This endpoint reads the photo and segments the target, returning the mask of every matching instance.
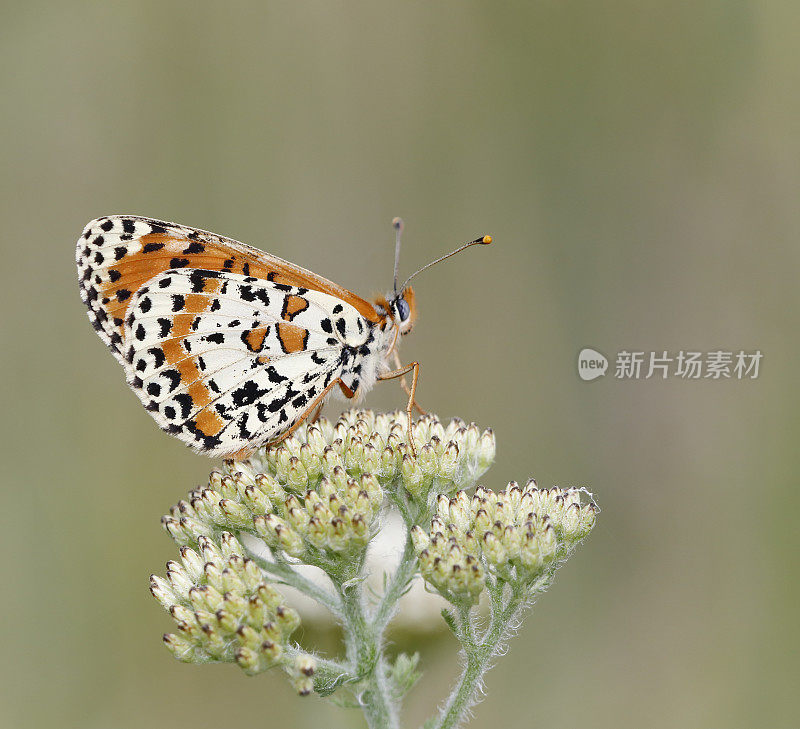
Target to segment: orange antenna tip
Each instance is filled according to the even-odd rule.
[[[481,243],[484,244],[488,244],[492,243],[492,236],[488,235],[486,235],[482,238]]]

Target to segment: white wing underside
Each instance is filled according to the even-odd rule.
[[[168,270],[152,279],[133,297],[125,324],[125,366],[128,382],[162,428],[210,455],[230,453],[262,444],[288,429],[341,373],[341,357],[344,347],[330,321],[344,317],[348,322],[348,336],[366,325],[357,326],[360,315],[352,306],[324,293],[296,288],[242,275],[187,269]],[[307,307],[286,320],[287,302],[307,301]],[[217,291],[203,292],[197,281],[204,276],[212,280]]]

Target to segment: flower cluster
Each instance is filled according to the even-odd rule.
[[[392,663],[384,653],[385,632],[400,599],[408,592],[417,573],[452,606],[442,614],[466,653],[466,668],[456,688],[431,726],[457,726],[481,687],[482,678],[531,596],[545,589],[557,567],[593,527],[597,510],[585,489],[539,489],[532,480],[522,487],[513,482],[499,494],[481,487],[468,495],[495,458],[494,433],[456,419],[445,424],[432,414],[416,420],[409,435],[406,414],[350,410],[333,423],[325,419],[302,425],[282,442],[259,449],[246,460],[227,460],[161,520],[180,551],[180,559],[168,562],[166,577],[151,576],[151,592],[176,622],[174,631],[163,636],[165,644],[177,659],[190,663],[235,662],[248,676],[279,667],[302,696],[314,690],[322,697],[344,690],[363,711],[370,727],[398,726],[398,702],[419,677],[418,656],[399,655]],[[301,620],[272,583],[285,584],[326,608],[341,623],[345,651],[341,660],[311,655],[291,640]],[[366,549],[378,531],[384,510],[394,506],[410,534],[400,562],[391,574],[384,573],[383,590],[370,590]],[[488,618],[470,608],[488,593],[491,610]],[[328,577],[323,583],[314,579],[320,571]],[[429,532],[418,526],[430,522]]]
[[[505,490],[498,493],[479,487],[472,498],[462,490],[451,497],[440,495],[429,534],[417,526],[412,531],[412,538],[420,563],[420,570],[426,582],[451,602],[471,604],[476,603],[489,579],[494,583],[510,583],[519,587],[529,587],[553,564],[564,557],[593,527],[597,510],[593,501],[583,505],[580,489],[539,489],[533,479],[522,488],[512,481]]]
[[[236,662],[248,675],[256,674],[278,665],[284,668],[301,696],[308,694],[313,689],[314,658],[289,647],[289,638],[301,623],[298,613],[283,603],[283,596],[273,587],[265,582],[261,571],[254,562],[246,557],[244,548],[232,534],[224,531],[217,540],[204,535],[198,537],[196,550],[184,545],[180,548],[181,560],[167,562],[166,578],[151,576],[151,592],[173,618],[178,632],[163,635],[166,646],[178,660],[191,663]]]
[[[370,411],[348,411],[334,425],[324,418],[312,425],[302,427],[276,447],[260,449],[248,461],[225,461],[224,472],[212,471],[207,486],[190,491],[189,499],[180,502],[161,521],[178,545],[194,545],[200,535],[217,536],[221,531],[246,532],[263,539],[270,548],[318,566],[336,557],[348,559],[365,548],[376,530],[385,490],[424,501],[430,493],[451,493],[457,488],[470,487],[491,464],[495,452],[494,434],[454,419],[446,426],[430,415],[415,422],[413,434],[419,450],[415,458],[404,441],[407,435],[405,414],[396,413],[376,415]]]
[[[366,546],[371,536],[383,499],[383,492],[376,478],[367,473],[351,479],[341,467],[335,467],[329,476],[322,477],[315,488],[311,488],[300,494],[293,493],[271,473],[256,473],[244,463],[234,463],[227,469],[238,468],[232,473],[211,472],[208,487],[191,491],[189,500],[179,502],[163,520],[164,526],[178,543],[191,543],[198,533],[212,534],[219,530],[246,532],[260,537],[272,548],[314,564],[325,554],[347,555]]]
[[[407,444],[408,433],[406,414],[398,411],[378,414],[368,410],[344,412],[335,424],[323,418],[311,425],[303,425],[291,436],[276,447],[258,450],[249,461],[249,467],[256,473],[270,473],[295,494],[314,487],[322,477],[330,477],[338,466],[353,478],[363,474],[372,474],[385,489],[400,488],[415,498],[424,497],[431,489],[438,493],[450,493],[459,488],[470,488],[489,467],[495,457],[495,440],[491,429],[481,432],[475,424],[468,424],[457,418],[444,425],[435,415],[424,415],[413,424],[412,433],[417,451],[416,458]]]

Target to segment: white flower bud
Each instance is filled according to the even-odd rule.
[[[479,475],[485,472],[491,465],[494,461],[496,452],[496,444],[493,430],[489,427],[481,436],[476,447],[476,455],[478,463],[478,467]]]
[[[323,472],[323,468],[321,456],[321,452],[317,453],[310,444],[306,443],[300,447],[300,453],[299,458],[301,463],[305,469],[307,474],[307,478],[309,482],[316,481]]]
[[[414,526],[411,531],[410,535],[415,549],[418,554],[423,550],[428,548],[430,544],[430,540],[422,528],[418,526]]]
[[[174,657],[183,662],[192,662],[194,658],[194,653],[193,644],[185,638],[171,633],[163,634],[163,641],[168,650],[172,653]]]
[[[460,459],[460,451],[457,442],[450,440],[445,448],[439,463],[439,472],[442,478],[451,480],[455,480]]]
[[[165,609],[169,610],[171,606],[177,603],[180,599],[173,590],[168,582],[162,578],[155,575],[151,575],[150,582],[150,590],[153,595]]]
[[[573,503],[563,510],[563,514],[561,518],[561,525],[565,538],[569,539],[573,539],[580,535],[581,529],[581,510],[579,504]]]
[[[504,564],[507,560],[507,551],[501,540],[496,537],[492,532],[486,532],[482,539],[482,546],[484,555],[489,563],[496,566]]]
[[[581,522],[580,529],[581,537],[590,532],[596,522],[597,507],[593,502],[581,508]]]
[[[213,534],[213,528],[209,525],[202,522],[196,519],[188,517],[182,517],[180,520],[180,525],[183,532],[190,537],[192,541],[197,541],[199,537]]]
[[[173,592],[182,599],[187,599],[189,590],[194,586],[194,582],[177,562],[171,561],[167,563],[167,579]]]
[[[203,569],[204,561],[198,553],[188,547],[184,546],[180,550],[182,564],[191,580],[195,581],[201,577],[203,573]]]
[[[287,467],[285,473],[285,483],[288,488],[297,492],[306,490],[309,485],[308,473],[298,457],[292,455],[288,461]]]
[[[228,499],[222,499],[219,503],[219,508],[225,518],[226,522],[234,527],[242,528],[247,527],[251,524],[252,518],[248,509],[238,502]],[[219,522],[224,521],[220,518]]]

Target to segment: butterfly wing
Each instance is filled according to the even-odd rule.
[[[79,241],[77,255],[81,292],[93,325],[125,369],[128,382],[159,425],[195,449],[211,455],[226,455],[262,444],[288,430],[341,373],[344,353],[366,341],[377,315],[370,303],[310,272],[242,244],[203,231],[133,216],[115,216],[90,222]]]
[[[168,270],[150,280],[135,296],[124,324],[126,347],[124,354],[129,383],[161,427],[196,449],[218,456],[261,444],[287,430],[341,372],[344,343],[336,336],[333,309],[342,305],[339,300],[321,292],[275,284],[252,277],[197,269]],[[348,316],[361,316],[353,309]]]
[[[132,296],[153,277],[167,270],[185,267],[253,276],[277,284],[306,288],[328,294],[352,306],[367,321],[379,323],[382,319],[371,304],[344,288],[307,270],[255,248],[209,232],[168,222],[130,215],[115,215],[96,219],[89,223],[78,241],[76,253],[81,296],[88,309],[89,320],[117,358],[124,363],[122,359],[125,316]]]

